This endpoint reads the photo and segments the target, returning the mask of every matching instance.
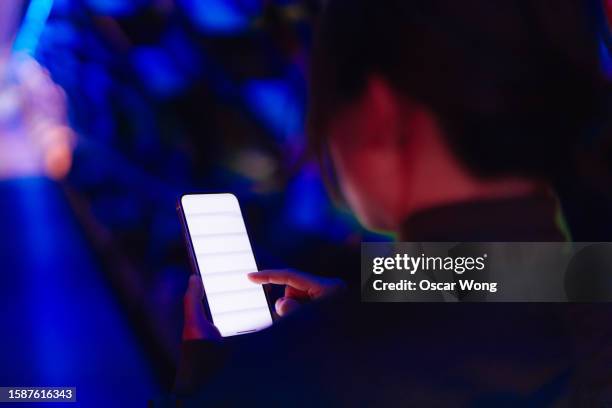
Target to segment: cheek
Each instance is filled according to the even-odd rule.
[[[383,230],[393,230],[395,226],[395,209],[398,197],[398,190],[395,182],[397,175],[393,161],[389,159],[389,155],[374,149],[343,149],[332,143],[331,148],[332,157],[342,191],[350,206],[362,223],[369,228]]]

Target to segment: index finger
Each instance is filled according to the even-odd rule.
[[[248,276],[251,281],[260,284],[270,283],[274,284],[283,285],[283,284],[308,293],[310,289],[316,286],[316,282],[300,272],[288,270],[265,270],[263,271],[249,273]]]

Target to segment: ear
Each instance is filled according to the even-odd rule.
[[[398,109],[396,96],[386,80],[376,75],[373,75],[368,79],[368,83],[366,91],[366,96],[373,102],[380,113],[384,115],[393,115]]]
[[[365,97],[372,102],[372,106],[380,115],[387,117],[395,115],[398,110],[398,101],[391,87],[386,80],[377,75],[373,75],[368,78],[368,80]]]
[[[386,142],[395,143],[399,146],[412,149],[415,144],[431,143],[435,138],[437,143],[444,143],[442,135],[435,115],[426,107],[407,96],[399,94],[384,78],[374,75],[369,78],[365,98],[370,105],[365,108],[376,118],[377,128],[376,137],[384,137]]]
[[[369,77],[363,100],[366,103],[365,110],[373,120],[376,128],[374,134],[379,138],[384,138],[387,143],[396,143],[402,136],[402,131],[401,102],[389,83],[384,78],[374,75]]]

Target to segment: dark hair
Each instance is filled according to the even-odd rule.
[[[311,146],[321,159],[327,149],[326,131],[330,121],[337,113],[361,95],[370,75],[376,74],[390,83],[397,91],[429,107],[439,119],[452,147],[472,170],[481,175],[519,174],[554,178],[574,160],[575,149],[604,125],[608,109],[609,87],[600,65],[600,44],[591,16],[592,2],[559,0],[554,3],[534,0],[420,0],[330,0],[320,18],[312,54],[308,131]]]

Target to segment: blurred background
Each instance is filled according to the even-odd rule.
[[[182,321],[182,297],[190,271],[176,210],[176,200],[184,192],[232,192],[239,198],[260,268],[291,267],[314,273],[358,279],[360,242],[391,239],[363,230],[349,212],[333,204],[325,190],[316,164],[308,157],[303,129],[307,95],[308,54],[320,2],[307,0],[4,0],[0,5],[0,365],[0,386],[75,386],[82,406],[135,406],[164,394],[171,386],[179,350]],[[575,240],[609,240],[612,225],[609,189],[568,179],[559,186],[564,207]],[[612,75],[612,60],[607,52],[610,35],[602,35],[602,66]]]
[[[308,157],[303,132],[308,54],[318,2],[280,0],[9,0],[0,4],[0,226],[0,337],[1,385],[77,385],[80,404],[93,406],[135,406],[170,389],[179,348],[182,322],[182,297],[190,269],[175,207],[178,196],[186,192],[231,192],[239,196],[260,268],[290,267],[321,274],[357,276],[360,241],[389,239],[363,231],[347,211],[333,205],[326,193],[316,165]]]

